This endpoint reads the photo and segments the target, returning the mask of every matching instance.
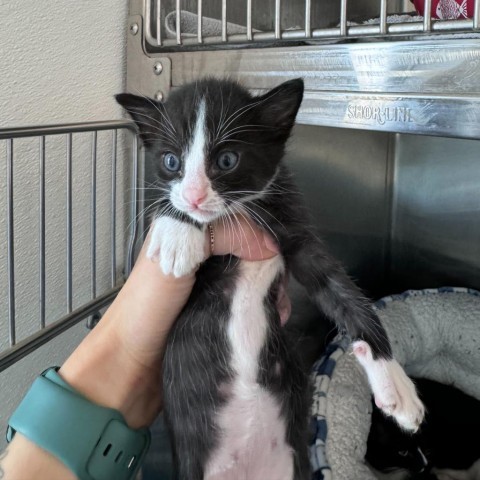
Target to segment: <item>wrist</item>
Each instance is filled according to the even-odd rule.
[[[91,401],[120,411],[130,427],[137,428],[150,425],[159,413],[161,406],[161,366],[166,339],[170,328],[187,299],[195,279],[193,275],[177,279],[163,275],[157,265],[141,254],[134,269],[118,296],[95,328],[84,340],[67,360],[59,372],[65,381]]]
[[[136,429],[128,428],[123,415],[116,409],[98,405],[81,395],[61,378],[56,368],[49,368],[36,378],[33,384],[9,420],[7,435],[7,441],[15,440],[18,434],[24,435],[27,439],[56,458],[78,477],[84,480],[115,478],[126,480],[133,480],[150,445],[150,434],[147,428]],[[52,471],[59,471],[58,462],[51,462]]]
[[[161,387],[160,366],[148,368],[138,363],[123,346],[118,338],[118,334],[106,325],[99,324],[62,366],[59,373],[66,382],[89,400],[100,405],[118,410],[123,416],[130,427],[135,429],[151,425],[161,408]]]

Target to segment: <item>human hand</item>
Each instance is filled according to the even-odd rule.
[[[245,260],[257,261],[271,258],[280,252],[277,244],[273,239],[270,233],[262,229],[249,218],[244,215],[238,215],[213,224],[214,233],[213,252],[211,252],[211,246],[209,230],[206,231],[207,237],[207,242],[205,250],[206,258],[210,255],[224,255],[231,254]]]
[[[132,272],[122,289],[97,326],[65,363],[60,372],[67,382],[93,401],[120,410],[133,428],[148,425],[153,421],[161,407],[161,364],[168,332],[187,301],[195,281],[195,272],[179,278],[163,274],[157,264],[146,257],[144,245]],[[249,219],[239,215],[231,222],[214,225],[214,255],[232,254],[246,260],[261,260],[271,258],[278,253],[278,248],[270,236]],[[283,318],[289,315],[288,298],[284,294],[279,302]],[[210,255],[210,243],[207,235],[205,245],[205,259]]]
[[[195,280],[195,273],[179,278],[163,275],[158,265],[146,258],[144,249],[140,255],[133,271],[126,283],[95,329],[87,336],[60,369],[60,375],[74,388],[95,403],[119,410],[132,428],[151,425],[161,407],[161,363],[166,339],[169,330],[187,300]],[[27,478],[48,478],[52,480],[73,480],[76,476],[58,459],[36,445],[18,432],[6,453],[0,455],[0,478],[5,471],[7,477],[16,480]],[[215,225],[214,255],[233,254],[245,260],[261,260],[270,258],[278,253],[278,248],[271,238],[250,220],[239,216],[225,224]],[[283,323],[289,315],[289,303],[282,282],[277,306]],[[210,244],[206,236],[205,259],[210,255]]]

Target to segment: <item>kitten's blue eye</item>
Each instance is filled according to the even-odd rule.
[[[170,152],[168,152],[164,154],[163,158],[163,162],[166,169],[172,172],[176,172],[180,170],[181,165],[180,161],[176,155]]]
[[[238,156],[236,153],[227,151],[228,152],[221,152],[217,159],[217,163],[218,167],[222,170],[230,170],[234,168],[237,164],[238,162]]]

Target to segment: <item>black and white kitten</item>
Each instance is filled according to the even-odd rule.
[[[412,383],[392,356],[387,335],[369,304],[338,263],[329,255],[310,224],[303,200],[281,158],[303,96],[303,80],[288,81],[261,96],[253,96],[235,82],[206,79],[173,90],[165,104],[128,94],[115,97],[137,123],[146,151],[156,162],[159,180],[158,200],[147,255],[158,262],[164,273],[180,276],[192,271],[203,260],[207,225],[236,213],[248,215],[274,236],[281,250],[281,256],[259,262],[240,261],[229,257],[211,257],[198,270],[196,283],[188,303],[170,333],[164,361],[164,388],[165,414],[171,435],[180,480],[307,480],[310,476],[307,444],[310,397],[307,376],[298,365],[275,306],[279,283],[285,272],[291,273],[304,286],[323,312],[352,336],[354,353],[365,369],[378,405],[407,429],[416,430],[423,417],[423,408]]]

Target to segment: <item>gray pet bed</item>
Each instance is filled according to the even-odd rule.
[[[409,375],[426,378],[455,386],[468,394],[480,399],[480,293],[472,289],[447,288],[412,291],[382,299],[376,305],[377,312],[388,333],[396,358]],[[349,339],[340,337],[330,344],[324,356],[315,364],[313,372],[314,393],[313,418],[316,429],[315,442],[311,446],[310,454],[314,472],[313,480],[372,480],[376,478],[364,462],[371,417],[371,393],[364,373],[349,349]]]

